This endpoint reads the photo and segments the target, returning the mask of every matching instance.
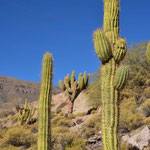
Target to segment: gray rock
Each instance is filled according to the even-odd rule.
[[[133,136],[129,138],[127,142],[131,144],[133,146],[135,146],[141,150],[143,150],[143,148],[148,146],[149,145],[150,135],[150,128],[149,130],[148,126],[147,126],[144,128],[139,132]]]
[[[124,135],[126,136],[122,136],[121,141],[126,142],[128,141],[130,137],[128,136],[130,135]]]

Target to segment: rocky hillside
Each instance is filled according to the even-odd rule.
[[[40,91],[40,82],[31,82],[17,79],[9,77],[1,76],[0,77],[0,108],[5,108],[5,109],[13,106],[17,104],[23,103],[26,98],[27,98],[32,102],[36,100],[38,100],[39,95]],[[53,93],[54,95],[60,93],[61,91],[58,87],[54,86],[53,87]]]
[[[72,150],[77,147],[78,149],[82,148],[82,150],[102,150],[101,124],[101,106],[97,109],[87,105],[88,96],[87,98],[86,92],[82,92],[75,101],[73,114],[69,115],[67,113],[68,103],[67,98],[64,92],[52,96],[52,118],[51,122],[52,126],[52,144],[53,142],[52,149],[55,150],[67,150],[66,146],[67,147],[71,141],[72,143]],[[33,117],[33,121],[30,125],[20,127],[17,122],[18,118],[17,112],[15,108],[13,108],[8,111],[4,110],[0,112],[0,149],[5,150],[5,149],[16,150],[37,150],[37,144],[38,122],[38,101],[31,102],[29,105],[34,107],[36,111]],[[127,133],[122,130],[119,130],[120,139],[121,143],[121,150],[132,150],[130,149],[139,150],[150,150],[149,142],[150,138],[150,125],[143,125],[137,129]],[[13,141],[11,143],[8,141]],[[21,141],[23,138],[23,142]]]

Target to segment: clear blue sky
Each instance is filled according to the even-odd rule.
[[[51,52],[54,58],[54,75],[53,84],[58,85],[58,79],[63,79],[66,74],[71,72],[74,68],[77,76],[79,72],[87,71],[89,73],[95,72],[101,64],[94,51],[92,39],[94,30],[99,27],[102,27],[103,15],[103,0],[0,0],[0,75],[8,76],[30,81],[41,81],[41,66],[43,54],[47,51]],[[121,0],[120,29],[121,36],[124,36],[127,40],[128,44],[145,40],[150,40],[150,0]]]

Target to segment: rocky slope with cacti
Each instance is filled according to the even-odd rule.
[[[52,108],[51,118],[52,118],[51,122],[52,130],[52,150],[74,150],[78,149],[85,150],[94,150],[92,149],[98,150],[102,149],[101,123],[101,107],[96,108],[87,106],[89,100],[87,96],[87,91],[83,91],[78,97],[75,102],[74,106],[74,110],[73,114],[68,115],[67,104],[68,106],[67,97],[64,92],[52,96],[52,100],[51,104]],[[37,150],[37,144],[38,122],[38,101],[27,104],[30,109],[32,105],[35,110],[35,112],[31,122],[29,124],[20,126],[18,123],[18,111],[14,108],[8,111],[4,110],[0,112],[0,148],[3,150],[7,149],[8,150],[17,150],[21,149],[26,150]],[[150,123],[137,124],[134,120],[135,118],[130,118],[132,116],[126,116],[126,118],[129,122],[128,117],[130,120],[128,127],[124,122],[125,128],[120,127],[120,136],[122,144],[122,150],[128,150],[127,147],[129,148],[133,140],[135,141],[139,139],[140,141],[138,134],[142,135],[141,139],[150,133],[149,127]],[[145,142],[141,140],[139,145],[144,144],[148,147],[147,139],[150,139],[147,137]],[[129,107],[125,106],[123,111],[129,111]],[[127,127],[130,131],[126,130]],[[136,124],[138,127],[135,128]],[[137,143],[133,143],[136,145]],[[80,106],[80,108],[77,107]],[[147,150],[149,149],[144,149]]]

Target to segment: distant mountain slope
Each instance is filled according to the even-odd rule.
[[[6,105],[8,105],[22,103],[24,102],[25,98],[27,98],[31,101],[33,101],[38,100],[40,91],[40,82],[31,82],[17,79],[10,77],[0,76],[0,107],[5,104]],[[58,87],[54,86],[53,87],[53,94],[55,95],[61,92],[61,91]]]

